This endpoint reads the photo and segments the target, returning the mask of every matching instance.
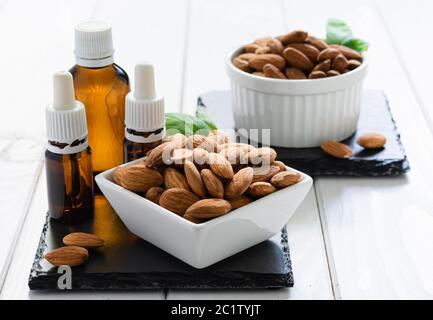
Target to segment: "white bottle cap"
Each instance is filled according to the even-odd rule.
[[[48,142],[47,149],[53,153],[62,154],[71,154],[80,152],[88,146],[86,117],[84,105],[80,102],[75,100],[72,75],[66,71],[61,71],[54,74],[53,79],[53,103],[49,104],[46,109],[46,126]]]
[[[135,82],[134,91],[127,93],[125,105],[125,135],[128,140],[141,143],[150,143],[162,139],[164,135],[165,118],[164,101],[164,97],[158,97],[155,91],[154,70],[152,64],[146,62],[142,62],[135,65]],[[156,133],[148,135],[145,133],[154,132]]]
[[[76,58],[76,63],[81,66],[88,67],[101,67],[109,65],[114,62],[113,57],[114,51],[113,47],[111,26],[104,22],[96,22],[92,21],[90,22],[86,22],[79,24],[75,27],[75,49],[74,53]]]

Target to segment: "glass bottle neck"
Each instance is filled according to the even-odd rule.
[[[83,67],[94,68],[99,68],[108,66],[114,63],[114,55],[100,59],[87,59],[76,57],[76,64]]]

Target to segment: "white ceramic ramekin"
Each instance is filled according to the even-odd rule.
[[[127,190],[112,181],[112,169],[96,175],[96,182],[118,215],[131,232],[174,256],[195,268],[204,268],[252,246],[270,238],[279,232],[305,198],[312,184],[312,178],[300,172],[302,180],[297,184],[280,190],[220,217],[201,224],[194,224],[135,193]],[[128,166],[136,162],[130,162],[123,166]]]
[[[236,129],[270,129],[270,143],[274,146],[297,148],[314,147],[319,146],[324,140],[333,140],[340,141],[352,135],[356,130],[361,107],[361,97],[363,81],[366,74],[368,62],[366,56],[360,67],[342,75],[328,78],[309,80],[287,80],[273,79],[255,76],[237,69],[232,63],[233,58],[239,54],[242,49],[236,49],[226,57],[226,69],[231,82],[231,88],[232,104]]]

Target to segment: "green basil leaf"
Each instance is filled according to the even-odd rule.
[[[365,41],[361,39],[352,37],[351,37],[347,39],[341,44],[347,47],[351,48],[359,52],[367,51],[369,46],[369,44]]]
[[[207,117],[206,121],[197,117],[184,113],[165,113],[166,125],[166,129],[167,135],[171,135],[175,133],[181,133],[187,136],[196,133],[199,129],[201,134],[208,134],[212,130],[217,128]]]
[[[216,130],[217,128],[217,127],[213,121],[209,118],[205,112],[199,109],[199,110],[196,111],[196,117],[199,119],[203,120],[211,130]]]
[[[327,23],[327,26],[326,31],[327,29],[326,42],[329,44],[343,44],[344,40],[353,36],[352,32],[348,25],[343,21],[338,19],[329,19]]]

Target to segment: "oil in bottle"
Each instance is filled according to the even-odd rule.
[[[92,171],[92,157],[91,150],[88,144],[88,134],[84,104],[75,100],[72,75],[68,72],[62,71],[54,74],[53,81],[54,97],[53,102],[46,107],[46,122],[48,143],[45,155],[45,164],[47,184],[48,204],[48,212],[50,217],[59,221],[73,224],[85,221],[93,216],[94,210],[94,195]]]
[[[124,149],[124,161],[127,162],[138,159],[145,156],[147,152],[161,143],[165,133],[165,122],[164,99],[162,96],[157,96],[155,91],[154,70],[152,64],[146,62],[142,62],[135,65],[134,90],[126,96],[125,132]]]

